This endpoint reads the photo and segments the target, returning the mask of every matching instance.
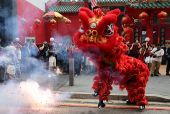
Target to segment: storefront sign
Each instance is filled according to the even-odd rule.
[[[104,11],[110,11],[110,7],[108,6],[103,6],[102,9]]]
[[[134,39],[139,41],[140,33],[140,28],[139,27],[135,27],[134,30]]]
[[[160,30],[160,42],[163,46],[165,43],[165,27],[161,27]]]

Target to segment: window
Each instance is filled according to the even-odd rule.
[[[27,44],[32,43],[36,43],[36,38],[34,37],[25,37],[25,43],[29,43]]]

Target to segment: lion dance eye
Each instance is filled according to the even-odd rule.
[[[104,35],[109,36],[113,35],[114,31],[113,29],[113,25],[111,24],[109,25],[107,25],[104,31]]]
[[[79,32],[84,33],[83,26],[81,25],[79,29]]]

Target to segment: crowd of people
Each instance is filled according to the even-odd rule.
[[[71,45],[71,42],[67,40],[68,41],[60,42],[60,43],[55,41],[53,37],[50,40],[50,44],[48,44],[45,40],[42,45],[38,46],[34,43],[26,43],[23,45],[19,40],[17,37],[15,41],[11,41],[9,45],[5,47],[2,47],[2,43],[0,38],[0,56],[5,55],[6,57],[11,59],[13,64],[8,65],[9,69],[14,69],[15,66],[15,72],[11,71],[13,70],[8,70],[10,79],[15,78],[17,75],[18,77],[23,73],[28,73],[35,69],[34,66],[39,67],[39,65],[35,65],[34,61],[30,60],[30,58],[33,58],[38,60],[42,62],[41,66],[44,70],[48,70],[52,73],[49,75],[56,75],[57,71],[57,69],[60,69],[62,74],[64,74],[64,75],[69,73],[69,58],[74,58],[74,62],[75,74],[76,76],[80,75],[84,65],[87,65],[87,74],[94,74],[96,69],[94,69],[93,61],[92,63],[89,59],[91,58],[87,57],[85,58],[81,52],[79,51],[75,45]],[[161,64],[165,65],[167,60],[166,76],[170,76],[169,72],[170,68],[170,49],[168,45],[166,47],[159,44],[155,45],[148,45],[148,41],[144,41],[141,45],[136,39],[132,44],[133,45],[127,45],[127,51],[126,55],[137,58],[146,64],[151,73],[151,77],[160,75],[159,70]]]
[[[169,72],[170,68],[170,61],[168,56],[170,55],[170,49],[168,43],[166,46],[164,45],[159,44],[155,45],[148,45],[149,39],[150,38],[146,38],[145,41],[144,40],[142,44],[140,44],[138,40],[136,40],[131,44],[133,45],[128,45],[127,48],[127,53],[125,53],[129,56],[134,57],[140,60],[146,64],[151,73],[152,78],[153,76],[157,76],[162,75],[159,72],[160,66],[161,64],[165,65],[167,60],[168,64],[167,62],[166,75],[169,76],[170,76]]]
[[[35,65],[35,61],[32,61],[31,57],[32,58],[36,59],[42,63],[41,66],[44,70],[44,71],[48,70],[52,73],[49,75],[51,75],[55,76],[57,73],[57,69],[60,69],[61,73],[65,75],[69,73],[69,58],[74,58],[74,62],[75,74],[76,76],[80,75],[83,68],[83,65],[87,65],[87,74],[94,74],[93,65],[93,63],[89,60],[88,56],[86,59],[86,63],[83,54],[79,51],[75,45],[71,45],[71,43],[68,39],[60,43],[55,41],[54,38],[52,38],[50,39],[50,43],[49,45],[46,41],[42,43],[44,44],[38,46],[34,43],[28,43],[22,44],[17,37],[15,41],[11,41],[9,45],[5,47],[2,47],[0,44],[0,52],[2,52],[0,55],[0,56],[5,55],[6,57],[11,59],[15,67],[15,73],[12,73],[12,76],[9,76],[10,79],[13,79],[14,77],[18,77],[23,73],[28,73],[35,69],[34,67],[40,67]],[[0,43],[1,45],[1,40]],[[84,64],[82,63],[85,62]]]

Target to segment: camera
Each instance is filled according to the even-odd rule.
[[[156,55],[153,55],[153,58],[156,58]]]

